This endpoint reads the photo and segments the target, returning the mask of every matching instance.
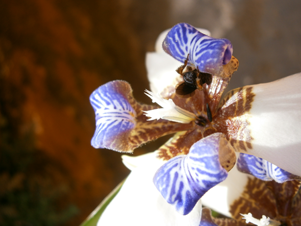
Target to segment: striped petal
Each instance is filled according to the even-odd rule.
[[[301,178],[288,172],[269,162],[261,158],[246,154],[240,153],[237,163],[238,170],[244,173],[247,173],[252,175],[262,180],[267,181],[275,180],[276,182],[281,183],[288,181],[297,179],[301,179]]]
[[[229,173],[227,179],[222,182],[208,191],[201,199],[203,205],[212,209],[226,216],[231,217],[230,208],[231,204],[240,197],[244,190],[246,185],[247,185],[248,181],[251,176],[247,174],[242,173],[237,170],[237,167],[233,167]]]
[[[153,178],[155,173],[164,162],[156,157],[158,153],[154,152],[136,157],[123,157],[123,161],[132,169],[132,171],[124,183],[120,191],[104,211],[98,222],[98,226],[116,226],[120,225],[143,226],[181,226],[185,225],[194,226],[199,226],[202,212],[202,206],[200,201],[190,213],[184,216],[176,211],[171,205],[167,203],[153,184]]]
[[[162,47],[163,42],[170,29],[169,29],[162,32],[158,37],[156,41],[155,48],[155,52],[148,52],[146,55],[146,62],[147,76],[150,83],[150,88],[153,93],[159,94],[168,87],[174,87],[178,84],[180,75],[174,71],[181,66],[181,62],[175,60],[165,53]],[[198,28],[196,29],[204,34],[209,35],[211,34],[208,30]],[[175,89],[169,88],[169,89],[172,94]]]
[[[215,39],[204,34],[200,32],[190,25],[185,23],[181,23],[174,26],[170,31],[166,37],[163,43],[163,48],[166,52],[179,61],[183,63],[186,59],[189,53],[188,63],[201,71],[206,73],[215,74],[219,73],[223,65],[227,64],[231,59],[233,51],[232,46],[229,40],[225,39]]]
[[[301,158],[301,97],[300,83],[301,85],[301,73],[299,73],[270,83],[247,86],[236,90],[230,91],[219,112],[220,120],[225,122],[227,127],[227,131],[231,144],[235,147],[237,151],[256,156],[264,159],[276,165],[284,170],[296,175],[301,176],[301,166],[300,162]],[[222,132],[222,126],[216,129]]]
[[[147,121],[147,117],[144,115],[144,111],[155,109],[157,107],[149,105],[142,105],[136,102],[132,94],[132,90],[129,84],[124,81],[113,81],[101,86],[91,94],[90,99],[91,104],[95,112],[96,122],[96,129],[93,137],[91,141],[92,146],[96,148],[106,148],[121,152],[128,152],[132,153],[134,149],[142,144],[165,135],[188,129],[192,125],[188,124],[181,124],[163,120]]]
[[[219,159],[219,152],[223,152],[223,148],[228,148],[227,143],[225,143],[225,136],[219,133],[215,133],[199,141],[192,146],[188,155],[177,156],[171,159],[162,166],[157,172],[154,178],[154,184],[167,202],[175,206],[176,210],[180,213],[184,215],[190,212],[201,197],[211,188],[227,178],[228,173],[222,166]]]
[[[166,30],[162,32],[161,32],[156,41],[155,46],[155,51],[158,53],[164,52],[162,44],[167,35],[170,31],[172,29],[168,29]],[[197,30],[201,33],[205,35],[209,36],[211,35],[210,31],[207,30],[202,28],[194,28]]]
[[[91,94],[90,99],[91,104],[95,112],[96,122],[96,130],[91,142],[92,146],[95,148],[99,148],[103,147],[108,148],[112,148],[116,141],[116,137],[126,134],[134,128],[136,123],[135,116],[136,118],[136,113],[130,104],[127,96],[122,94],[124,88],[129,88],[124,86],[125,84],[114,82],[110,82],[100,87]]]

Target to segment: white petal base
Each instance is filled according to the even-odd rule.
[[[146,57],[146,61],[147,75],[150,82],[150,88],[152,92],[156,94],[160,94],[167,86],[176,86],[177,84],[177,79],[181,77],[180,76],[176,71],[176,69],[182,65],[182,63],[174,59],[164,52],[157,53],[153,52],[151,53],[147,53]]]
[[[251,110],[250,125],[253,149],[248,150],[247,154],[251,154],[262,158],[295,175],[301,176],[301,92],[301,73],[296,74],[274,82],[263,84],[253,86],[253,91],[256,95]]]
[[[133,170],[125,182],[120,191],[106,209],[98,222],[98,226],[116,226],[121,225],[142,226],[181,226],[185,225],[196,226],[200,225],[202,207],[200,200],[189,214],[184,216],[178,213],[173,206],[167,203],[153,184],[153,178],[156,171],[164,162],[156,158],[156,153],[148,154],[149,158],[147,162],[143,160],[144,164],[130,164],[138,167],[131,167]]]

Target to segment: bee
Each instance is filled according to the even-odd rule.
[[[208,73],[204,73],[199,71],[198,68],[194,69],[191,68],[193,67],[187,66],[189,54],[188,54],[186,59],[183,65],[176,70],[179,74],[183,76],[183,78],[184,82],[177,86],[176,90],[176,94],[177,94],[184,97],[188,97],[192,95],[196,89],[198,89],[202,90],[202,86],[206,83],[208,85],[210,85],[212,81],[212,75]],[[186,67],[186,72],[183,72]]]

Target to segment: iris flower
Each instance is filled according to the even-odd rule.
[[[117,225],[129,220],[131,225],[199,225],[202,217],[201,197],[208,191],[212,190],[228,177],[228,173],[236,163],[239,170],[265,181],[274,180],[281,183],[300,178],[301,174],[300,153],[301,143],[301,94],[299,87],[301,80],[301,74],[296,74],[274,82],[263,84],[246,86],[230,91],[223,99],[222,96],[233,74],[238,68],[239,62],[233,55],[232,45],[228,39],[215,39],[199,31],[190,25],[184,23],[175,25],[167,34],[162,43],[163,51],[157,43],[157,52],[148,54],[146,63],[152,91],[145,92],[158,106],[141,104],[134,99],[130,85],[124,81],[113,81],[101,86],[91,94],[90,100],[96,114],[96,130],[91,142],[93,147],[110,149],[124,153],[133,153],[133,150],[143,144],[169,134],[176,134],[154,153],[134,158],[124,156],[124,162],[132,171],[121,190],[100,219],[99,225]],[[181,88],[185,95],[180,95],[176,91]],[[114,219],[108,212],[118,213]]]

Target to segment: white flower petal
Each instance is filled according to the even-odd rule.
[[[143,155],[135,156],[123,155],[121,156],[123,164],[130,170],[132,171],[141,166],[142,166],[148,162],[150,158],[154,158],[153,155],[158,152],[151,152],[153,153],[148,153]]]
[[[176,86],[177,82],[176,82],[180,77],[180,76],[176,71],[176,69],[180,67],[182,63],[174,59],[170,56],[164,52],[158,53],[153,53],[155,52],[151,53],[147,53],[146,58],[146,64],[148,80],[150,81],[150,87],[151,91],[157,94],[159,94],[168,86],[173,85],[171,86]]]
[[[176,105],[174,103],[171,99],[167,100],[162,98],[158,95],[154,93],[150,92],[152,91],[145,90],[145,94],[150,98],[151,98],[153,103],[157,103],[158,104],[162,107],[167,109],[171,109],[175,108]]]
[[[251,141],[253,148],[247,151],[247,154],[251,154],[262,158],[289,172],[299,176],[301,176],[301,95],[301,73],[300,73],[269,83],[257,85],[253,86],[253,93],[256,95],[250,111],[250,116],[249,118],[252,141]]]
[[[202,204],[226,216],[231,217],[230,210],[230,206],[235,200],[239,198],[243,191],[248,181],[248,177],[252,177],[238,171],[236,166],[234,166],[230,172],[229,171],[227,179],[209,190],[201,199],[202,200]]]
[[[145,162],[146,158],[141,159],[143,164],[138,163],[137,167],[133,169],[133,170],[127,179],[119,192],[106,209],[102,215],[98,223],[98,226],[114,226],[118,225],[145,226],[181,226],[185,225],[196,226],[200,224],[202,206],[200,200],[193,210],[189,214],[184,216],[178,213],[173,206],[167,203],[153,184],[153,177],[158,168],[162,165],[163,161],[156,158],[156,152],[145,156],[149,160]]]
[[[265,159],[286,170],[295,171],[295,175],[300,175],[301,171],[300,166],[301,156],[301,95],[299,85],[301,82],[301,73],[270,83],[255,85],[253,91],[256,95],[251,110],[250,120],[251,124],[251,134],[254,139],[252,141],[253,149],[248,150],[248,154],[253,154]],[[242,193],[247,183],[249,175],[239,172],[235,165],[230,172],[226,180],[209,190],[202,198],[202,203],[218,212],[230,217],[230,206]],[[290,118],[291,113],[295,116]],[[287,144],[291,141],[291,145]]]
[[[189,123],[194,120],[195,120],[196,116],[192,113],[175,105],[173,101],[171,99],[167,100],[160,97],[160,96],[153,93],[147,90],[146,89],[145,93],[147,96],[151,98],[153,103],[157,103],[158,104],[162,107],[161,109],[157,109],[146,111],[145,110],[145,115],[150,118],[147,120],[154,120],[163,119],[185,124]]]

